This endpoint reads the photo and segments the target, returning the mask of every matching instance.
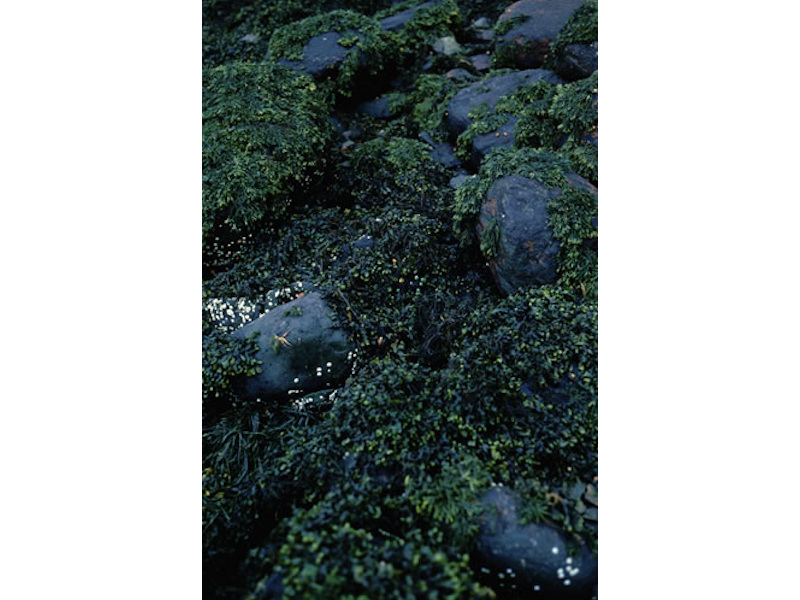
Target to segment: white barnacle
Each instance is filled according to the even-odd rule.
[[[541,590],[541,586],[537,584],[536,583],[533,587],[534,592],[535,591],[539,591]]]
[[[332,367],[332,362],[327,362],[326,365],[328,368]]]
[[[294,378],[293,382],[295,383],[299,383],[299,377],[295,377],[297,378]]]
[[[559,551],[557,547],[553,547],[552,550],[551,550],[554,555],[557,555]]]
[[[557,575],[559,579],[563,579],[565,576],[563,568],[558,568],[557,573]]]
[[[570,579],[565,579],[562,585],[569,586],[571,583]]]
[[[568,557],[565,559],[565,563],[568,565],[571,565],[573,561],[572,557]]]

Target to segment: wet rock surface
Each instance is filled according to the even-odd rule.
[[[482,575],[496,590],[500,599],[536,599],[572,598],[589,600],[597,595],[597,559],[584,545],[576,552],[568,547],[564,534],[556,528],[547,525],[534,523],[522,524],[519,516],[520,499],[515,493],[504,487],[495,487],[488,491],[481,501],[486,508],[473,557],[474,562]]]
[[[518,19],[522,21],[500,36],[496,38],[496,49],[501,52],[505,52],[513,56],[513,62],[517,68],[526,69],[541,67],[549,55],[551,43],[555,41],[559,33],[575,10],[583,4],[583,0],[520,0],[507,8],[498,19],[498,25],[512,19]]]
[[[490,268],[499,287],[509,294],[522,286],[552,283],[557,277],[556,258],[559,246],[548,223],[548,202],[560,194],[559,188],[550,188],[535,180],[514,175],[498,179],[487,192],[487,197],[481,208],[477,230],[482,239],[492,234],[492,229],[496,227],[497,245],[495,255],[490,261]]]
[[[447,108],[447,126],[452,136],[458,136],[473,122],[468,113],[484,103],[491,112],[500,99],[525,85],[529,85],[541,80],[551,84],[563,83],[562,79],[553,72],[542,69],[532,69],[491,77],[475,83],[459,91],[450,102]]]
[[[556,64],[553,70],[566,81],[574,81],[585,78],[589,76],[598,69],[598,42],[591,43],[579,43],[567,45],[556,57]]]
[[[414,16],[419,10],[435,6],[440,3],[437,1],[429,1],[406,9],[391,16],[380,20],[379,23],[382,28],[387,31],[398,31],[404,27]]]
[[[303,50],[303,58],[299,61],[290,61],[283,58],[278,59],[279,64],[310,75],[318,81],[332,75],[342,65],[351,49],[345,47],[338,43],[341,38],[348,34],[357,34],[357,30],[350,30],[346,33],[328,32],[314,36],[307,42]],[[363,56],[362,51],[356,50]]]
[[[237,383],[243,400],[251,400],[286,396],[290,391],[309,392],[327,388],[344,380],[350,372],[349,354],[354,348],[348,341],[346,333],[332,322],[330,308],[319,292],[313,291],[281,305],[237,330],[231,335],[236,338],[245,339],[257,333],[259,349],[257,357],[262,363],[262,374],[240,379]]]

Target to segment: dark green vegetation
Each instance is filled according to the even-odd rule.
[[[557,150],[567,159],[570,168],[596,185],[598,181],[597,165],[598,155],[596,140],[598,122],[597,109],[598,75],[596,71],[591,77],[571,83],[553,86],[540,81],[524,87],[501,99],[492,113],[484,104],[471,112],[474,122],[457,138],[458,155],[465,160],[469,159],[470,145],[475,136],[491,132],[502,126],[512,115],[518,119],[515,127],[516,145],[524,147]]]
[[[595,237],[596,200],[574,189],[553,202],[550,221],[563,247],[558,282],[503,297],[491,280],[473,224],[483,193],[499,175],[520,174],[554,185],[563,184],[565,170],[575,170],[596,183],[596,152],[586,159],[594,174],[576,158],[583,144],[581,135],[597,123],[586,97],[597,78],[550,88],[531,86],[498,104],[497,113],[517,115],[517,148],[490,154],[476,177],[467,179],[456,193],[448,184],[453,173],[431,158],[429,146],[417,137],[426,132],[436,141],[447,140],[442,120],[449,99],[466,83],[441,78],[445,61],[420,71],[428,57],[430,37],[455,34],[478,15],[495,19],[507,2],[442,2],[390,35],[372,28],[375,22],[415,3],[307,1],[280,2],[204,1],[204,298],[243,298],[258,304],[272,290],[303,281],[316,285],[358,348],[354,371],[341,388],[311,394],[301,402],[277,401],[249,404],[237,398],[232,380],[258,369],[252,341],[234,341],[203,317],[203,572],[205,597],[236,600],[268,598],[269,579],[279,573],[286,598],[495,598],[471,556],[481,517],[480,499],[493,484],[507,485],[522,494],[524,519],[557,525],[575,547],[583,541],[596,549],[597,528],[570,490],[597,477],[597,263],[583,242]],[[391,97],[398,116],[386,122],[345,110],[321,83],[264,60],[267,52],[296,58],[297,44],[334,18],[344,31],[355,25],[376,42],[365,51],[383,66],[401,56],[403,86]],[[341,151],[341,130],[359,130],[356,146]],[[337,93],[347,93],[347,78],[336,81]],[[344,43],[366,44],[366,35]]]
[[[310,79],[278,65],[241,63],[205,69],[203,75],[203,225],[204,251],[211,252],[217,241],[227,242],[245,235],[258,226],[270,226],[287,211],[292,196],[323,175],[326,151],[330,145],[332,130],[326,106],[318,97],[315,84]]]

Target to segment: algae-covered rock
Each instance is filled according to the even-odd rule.
[[[455,224],[465,242],[474,240],[469,228],[476,227],[478,241],[500,288],[509,293],[524,286],[556,282],[583,295],[597,295],[597,255],[585,241],[598,236],[592,220],[597,217],[597,190],[592,184],[571,171],[566,157],[542,150],[502,148],[490,154],[482,164],[478,177],[466,179],[456,190]]]
[[[422,54],[428,51],[439,38],[451,37],[460,31],[462,17],[458,3],[454,0],[434,0],[423,2],[412,0],[398,3],[391,7],[376,14],[382,27],[393,34],[397,51],[396,60],[401,56],[410,56]]]
[[[286,396],[291,390],[307,392],[328,388],[343,381],[349,373],[352,360],[353,345],[349,343],[345,332],[336,325],[331,317],[331,310],[319,292],[309,292],[296,299],[281,305],[234,332],[231,336],[238,339],[247,339],[256,334],[259,348],[256,358],[261,362],[261,373],[238,379],[241,399],[251,400]]]
[[[548,205],[551,199],[560,194],[560,189],[546,186],[540,182],[517,175],[498,178],[488,190],[486,199],[482,204],[476,229],[483,242],[482,248],[489,259],[489,266],[499,286],[508,293],[512,293],[518,288],[529,285],[540,285],[554,282],[557,276],[556,257],[559,251],[559,245],[548,222]]]
[[[298,71],[312,75],[316,80],[325,84],[326,89],[338,97],[350,97],[363,84],[370,83],[373,88],[376,84],[376,77],[384,72],[391,64],[390,58],[391,38],[375,19],[349,10],[336,10],[317,15],[286,25],[273,32],[269,42],[269,49],[266,62],[277,62]]]
[[[323,173],[327,145],[332,141],[332,131],[326,106],[311,79],[274,64],[264,65],[234,63],[203,70],[203,228],[204,246],[210,248],[215,237],[235,239],[257,226],[270,226],[286,213],[294,195]]]
[[[450,100],[447,110],[447,125],[451,135],[457,136],[466,130],[473,122],[470,112],[484,104],[490,113],[501,98],[524,86],[540,81],[550,84],[562,83],[561,79],[550,71],[539,69],[522,71],[488,77],[461,90]]]
[[[546,64],[567,81],[574,81],[590,76],[598,67],[598,9],[597,2],[584,2],[570,17],[559,33],[558,37],[551,47],[551,53]]]
[[[583,4],[583,0],[520,0],[509,6],[501,15],[495,28],[496,36],[495,66],[514,66],[521,69],[528,69],[541,67],[550,55],[551,45],[574,12]]]

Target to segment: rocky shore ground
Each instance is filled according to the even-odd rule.
[[[597,598],[598,482],[597,451],[598,139],[597,2],[550,0],[507,2],[267,1],[203,0],[203,589],[207,598]]]

